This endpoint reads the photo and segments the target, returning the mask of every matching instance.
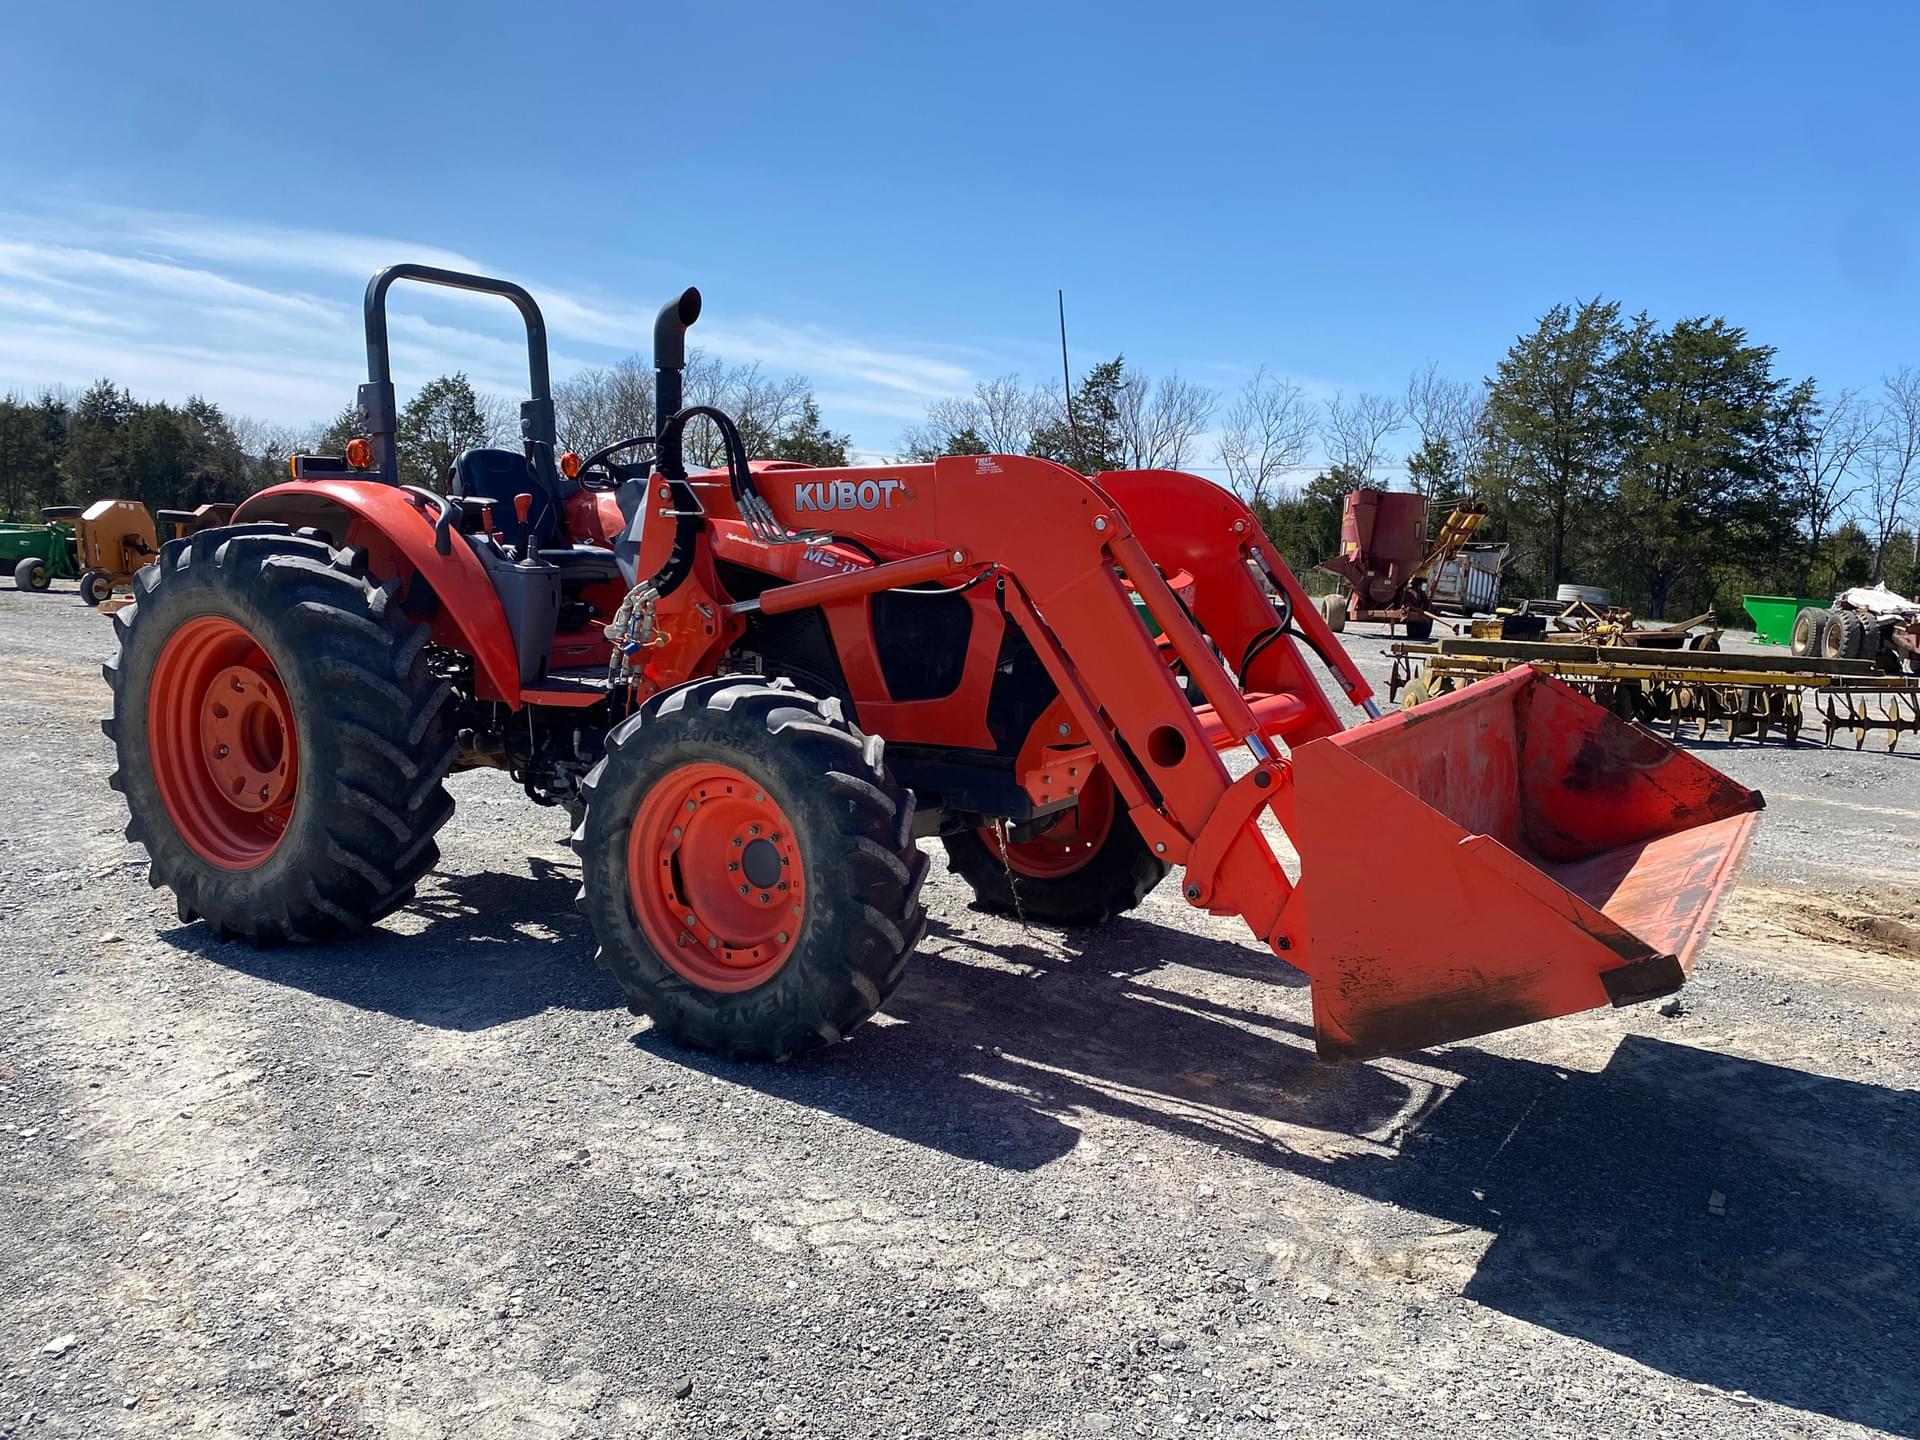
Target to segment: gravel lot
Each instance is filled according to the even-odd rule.
[[[730,1065],[656,1044],[592,961],[559,812],[530,808],[503,776],[461,776],[443,866],[412,909],[357,943],[256,953],[180,923],[128,844],[99,726],[111,629],[64,585],[49,597],[0,591],[0,640],[12,662],[0,725],[0,1436],[1259,1436],[1920,1435],[1920,757],[1707,743],[1702,751],[1771,801],[1750,864],[1678,1013],[1601,1012],[1364,1067],[1315,1064],[1302,979],[1164,887],[1134,916],[1093,933],[1029,928],[977,913],[936,861],[931,937],[887,1016],[832,1053],[779,1068]],[[1345,638],[1369,674],[1384,676],[1383,639],[1360,629]]]

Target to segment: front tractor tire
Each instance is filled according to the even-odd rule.
[[[1104,770],[1091,774],[1076,804],[1030,836],[995,825],[960,831],[942,837],[951,869],[970,885],[978,907],[997,913],[1068,926],[1092,926],[1135,908],[1165,877],[1170,867],[1153,853],[1128,816]]]
[[[652,698],[608,735],[607,754],[584,782],[585,814],[572,839],[583,865],[580,905],[598,940],[598,958],[663,1037],[734,1058],[781,1060],[841,1040],[878,1010],[899,984],[927,923],[918,895],[929,865],[911,839],[912,795],[891,780],[878,738],[865,737],[844,718],[838,701],[815,699],[786,683],[722,678],[691,683]]]
[[[134,578],[134,604],[113,617],[122,643],[104,671],[113,691],[113,713],[103,727],[116,746],[117,767],[110,783],[124,794],[130,814],[127,836],[148,850],[151,884],[173,890],[182,922],[204,918],[218,933],[258,944],[331,938],[363,928],[405,902],[439,855],[433,838],[454,808],[442,782],[455,753],[448,727],[450,688],[427,671],[426,629],[405,618],[393,589],[370,582],[363,555],[272,524],[211,529],[171,543]]]

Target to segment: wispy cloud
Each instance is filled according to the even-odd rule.
[[[489,274],[485,258],[400,238],[95,204],[54,211],[0,212],[0,389],[86,383],[105,374],[155,399],[203,393],[240,412],[300,424],[329,414],[350,400],[361,372],[359,288],[376,269],[400,259]],[[819,325],[799,326],[769,315],[735,315],[705,320],[697,336],[702,348],[733,363],[757,362],[775,371],[804,373],[817,385],[831,423],[867,445],[890,446],[902,422],[919,418],[928,400],[968,390],[978,376],[1007,368],[950,346],[899,346]],[[513,315],[485,296],[419,290],[396,301],[390,320],[397,376],[416,378],[463,369],[484,387],[513,395],[524,390],[524,351]],[[555,342],[552,364],[556,378],[648,348],[654,311],[533,276],[514,276],[538,297]]]
[[[113,330],[124,329],[137,323],[127,316],[89,308],[73,300],[38,291],[0,285],[0,311],[94,328]]]
[[[216,272],[83,247],[0,241],[0,274],[48,285],[81,289],[96,295],[128,292],[158,294],[177,299],[246,307],[313,320],[332,320],[340,314],[339,307],[301,294],[276,291],[246,284]]]

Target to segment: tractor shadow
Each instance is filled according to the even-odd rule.
[[[633,1043],[663,1059],[961,1158],[1012,1170],[1035,1170],[1074,1148],[1084,1116],[1117,1117],[1378,1203],[1493,1235],[1464,1294],[1512,1317],[1603,1347],[1670,1375],[1913,1437],[1920,1429],[1920,1095],[1714,1053],[1645,1036],[1627,1036],[1600,1073],[1578,1072],[1461,1045],[1418,1057],[1447,1080],[1433,1087],[1382,1065],[1320,1065],[1307,1023],[1197,998],[1155,975],[1165,957],[1235,975],[1239,964],[1196,938],[1136,919],[1114,923],[1070,958],[1020,942],[990,948],[938,925],[886,1016],[851,1043],[787,1067],[732,1064],[674,1049],[643,1031]],[[1249,946],[1240,949],[1263,979],[1273,972]]]
[[[528,873],[433,874],[429,887],[401,911],[407,930],[382,925],[343,942],[262,949],[219,940],[205,924],[184,925],[161,935],[169,944],[241,973],[350,1005],[450,1031],[479,1032],[552,1010],[606,1011],[625,1007],[618,985],[592,962],[593,944],[587,922],[573,909],[579,868],[531,856]]]
[[[1010,1172],[1035,1171],[1073,1150],[1089,1117],[1126,1120],[1259,1167],[1493,1236],[1464,1293],[1478,1303],[1682,1378],[1907,1436],[1920,1434],[1920,1095],[1713,1053],[1644,1036],[1627,1036],[1601,1072],[1578,1072],[1463,1045],[1421,1055],[1416,1068],[1381,1065],[1322,1066],[1314,1057],[1300,979],[1255,950],[1130,917],[1093,932],[1041,932],[1038,943],[983,944],[964,919],[934,929],[885,1015],[850,1043],[785,1066],[734,1063],[674,1048],[643,1028],[632,1043],[649,1055],[930,1149]],[[219,942],[200,924],[170,932],[170,943],[252,976],[448,1030],[481,1031],[554,1008],[609,1011],[623,1003],[616,985],[593,965],[588,930],[572,909],[575,868],[535,858],[527,875],[442,876],[409,911],[410,934],[384,928],[349,944],[261,951]],[[1279,988],[1256,1008],[1235,1002],[1251,978]]]

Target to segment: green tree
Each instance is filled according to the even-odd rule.
[[[436,489],[443,487],[456,457],[466,449],[487,446],[491,432],[472,386],[463,372],[429,381],[403,409],[397,422],[396,443],[401,482]]]
[[[1614,390],[1614,362],[1624,340],[1617,304],[1596,299],[1573,306],[1555,305],[1530,333],[1517,339],[1488,382],[1485,422],[1489,451],[1484,468],[1504,486],[1504,502],[1514,510],[1515,531],[1541,535],[1543,579],[1552,587],[1567,575],[1569,542],[1605,488],[1618,449],[1619,407]]]
[[[1339,550],[1342,515],[1347,492],[1370,483],[1365,475],[1349,466],[1334,465],[1292,495],[1270,503],[1257,502],[1254,510],[1273,543],[1297,574],[1304,574]]]
[[[339,412],[319,434],[313,443],[312,453],[336,458],[344,456],[348,442],[364,434],[357,406],[348,405]]]
[[[1035,429],[1028,454],[1052,460],[1088,475],[1123,467],[1126,448],[1122,425],[1122,393],[1129,383],[1123,355],[1096,365],[1083,377],[1070,407]]]
[[[1681,320],[1663,331],[1644,314],[1638,316],[1610,365],[1618,380],[1620,459],[1604,534],[1616,566],[1636,595],[1645,594],[1652,616],[1664,618],[1677,589],[1686,589],[1698,604],[1711,602],[1710,570],[1716,565],[1738,563],[1750,573],[1775,574],[1792,567],[1798,546],[1789,491],[1792,467],[1804,449],[1811,392],[1772,374],[1773,347],[1749,344],[1745,331],[1716,316]]]
[[[1410,486],[1432,502],[1460,490],[1463,479],[1458,455],[1452,443],[1443,435],[1433,434],[1406,460]]]
[[[52,503],[57,493],[56,453],[49,441],[46,417],[41,407],[13,394],[0,399],[0,516],[15,520],[37,520],[39,506]]]
[[[121,494],[126,486],[123,431],[137,409],[128,391],[103,378],[85,391],[74,406],[62,468],[66,492],[80,503]]]
[[[850,435],[837,434],[823,427],[817,402],[809,392],[802,402],[801,413],[790,422],[786,429],[776,436],[770,447],[771,458],[796,462],[818,467],[842,467],[849,464]]]
[[[187,483],[173,503],[186,509],[214,501],[237,501],[250,492],[253,463],[236,434],[233,425],[220,406],[199,396],[190,396],[182,412],[192,438],[192,458]]]
[[[1846,520],[1821,542],[1806,593],[1813,596],[1823,596],[1856,586],[1869,584],[1872,575],[1874,547],[1870,538],[1856,521]]]
[[[190,508],[194,501],[191,484],[199,457],[200,439],[198,425],[188,413],[162,402],[137,406],[119,431],[121,450],[120,497],[137,500],[152,508]]]

